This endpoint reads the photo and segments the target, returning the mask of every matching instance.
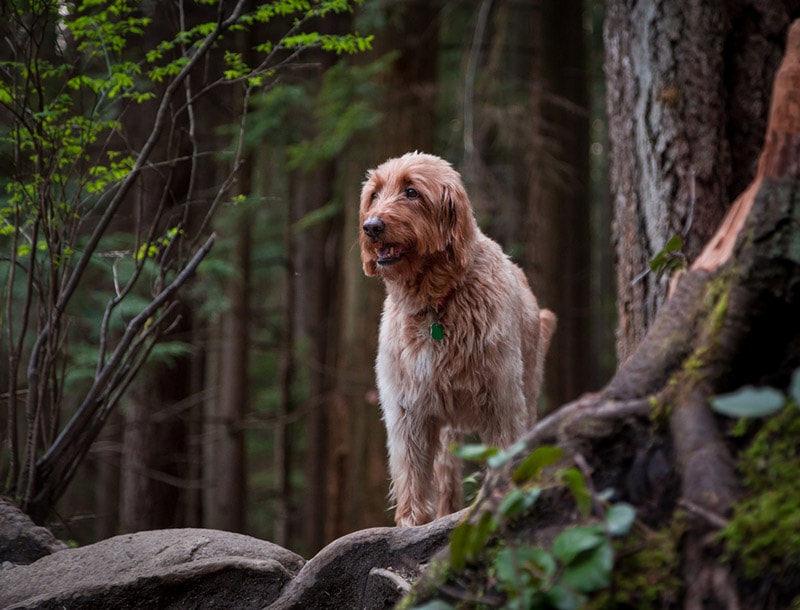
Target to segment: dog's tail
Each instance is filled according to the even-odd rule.
[[[557,317],[551,310],[545,309],[540,310],[540,319],[539,350],[541,367],[543,367],[544,359],[548,351],[552,337],[557,327]]]
[[[528,405],[530,424],[531,428],[535,424],[538,418],[538,401],[541,392],[544,376],[544,367],[547,353],[549,349],[551,341],[557,327],[557,317],[551,310],[545,309],[541,309],[539,313],[539,332],[538,343],[536,347],[536,355],[533,373],[533,382],[534,394]]]

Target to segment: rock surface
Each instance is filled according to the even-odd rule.
[[[36,526],[9,504],[0,511],[0,594],[0,608],[17,609],[73,608],[107,610],[137,607],[168,609],[209,608],[267,608],[271,610],[354,609],[374,610],[392,607],[431,557],[445,545],[462,512],[416,528],[376,528],[354,532],[331,543],[309,561],[279,546],[244,535],[205,529],[170,529],[123,535],[72,550],[55,539],[47,530]]]
[[[66,544],[56,539],[50,531],[43,527],[36,526],[30,518],[22,512],[14,505],[0,498],[0,567],[8,567],[12,564],[29,564],[53,552],[67,548]]]
[[[141,607],[164,608],[190,608],[209,607],[232,608],[259,607],[275,600],[289,579],[297,573],[305,562],[301,557],[279,546],[242,535],[205,529],[175,529],[144,532],[119,536],[80,548],[60,550],[33,563],[0,571],[0,608],[122,608]]]

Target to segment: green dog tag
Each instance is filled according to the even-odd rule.
[[[436,341],[441,341],[444,335],[443,330],[443,325],[439,322],[435,322],[431,324],[430,331],[431,337]]]

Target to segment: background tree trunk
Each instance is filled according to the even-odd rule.
[[[234,272],[227,285],[226,293],[229,308],[220,317],[215,346],[209,346],[218,353],[211,357],[207,380],[212,388],[207,400],[203,449],[204,453],[204,497],[203,510],[205,527],[244,533],[246,526],[245,428],[244,423],[248,410],[249,390],[248,375],[251,319],[250,312],[251,218],[246,209],[239,212],[235,225],[233,261]]]
[[[359,193],[365,170],[389,158],[413,150],[432,150],[435,133],[436,58],[439,3],[416,0],[409,2],[391,2],[387,7],[386,25],[376,38],[373,51],[358,58],[359,63],[374,60],[395,49],[399,54],[383,84],[386,97],[383,104],[377,104],[384,114],[373,132],[374,142],[368,157],[360,149],[351,151],[336,165],[343,184],[343,227],[341,272],[338,278],[342,305],[338,322],[340,346],[336,366],[338,376],[330,403],[328,439],[325,530],[306,540],[310,551],[343,534],[357,529],[390,523],[387,500],[388,484],[384,428],[376,398],[374,371],[378,327],[383,291],[379,281],[364,276],[357,251]]]
[[[292,254],[294,261],[293,268],[304,271],[292,277],[290,290],[296,292],[295,305],[292,314],[299,334],[307,345],[308,380],[308,434],[306,460],[307,485],[303,502],[305,507],[304,524],[306,544],[309,549],[319,548],[326,542],[325,525],[331,506],[328,500],[328,489],[332,466],[330,450],[332,428],[335,424],[330,398],[335,376],[331,363],[336,361],[338,329],[335,323],[339,307],[336,285],[340,261],[341,219],[339,215],[301,230],[297,228],[297,223],[309,214],[332,204],[334,196],[335,163],[331,161],[309,172],[295,171],[292,175],[290,202],[292,212],[288,229],[298,247]]]
[[[583,2],[576,0],[557,4],[545,1],[541,3],[537,32],[530,38],[538,43],[529,79],[531,95],[532,148],[526,155],[530,169],[526,194],[527,212],[524,216],[525,236],[525,259],[529,264],[529,277],[540,301],[557,313],[559,324],[547,357],[546,374],[546,393],[551,406],[560,405],[598,386],[598,356],[586,347],[587,338],[591,336],[591,308],[601,306],[590,298],[590,262],[592,253],[603,247],[598,244],[605,236],[603,230],[592,232],[589,190],[589,105],[587,83],[585,36],[582,29]]]
[[[649,262],[675,235],[683,237],[683,255],[691,263],[716,229],[728,205],[752,178],[764,131],[770,86],[780,60],[789,16],[799,8],[797,1],[724,3],[717,0],[683,0],[679,2],[613,0],[608,3],[605,27],[608,117],[611,144],[610,177],[615,216],[613,234],[617,268],[618,358],[622,362],[631,354],[651,324],[667,293],[668,276],[649,272]]]
[[[462,171],[480,224],[525,269],[540,304],[557,312],[560,322],[547,359],[545,391],[540,409],[563,403],[600,384],[603,370],[593,351],[585,348],[592,331],[590,311],[602,309],[602,298],[590,299],[590,258],[603,247],[607,236],[602,227],[593,228],[589,192],[589,107],[582,2],[515,2],[497,0],[470,5],[470,37],[463,37],[464,23],[456,26],[464,58],[459,92],[464,127]],[[599,324],[610,324],[608,319],[600,319]]]

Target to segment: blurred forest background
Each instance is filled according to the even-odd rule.
[[[199,26],[217,19],[217,7],[203,2],[94,3],[97,7],[123,7],[108,20],[132,18],[118,47],[103,39],[105,60],[89,62],[89,50],[71,38],[67,24],[81,15],[73,2],[30,3],[30,19],[15,18],[23,4],[4,3],[0,181],[4,183],[3,277],[2,384],[0,479],[5,493],[21,501],[48,474],[64,482],[52,507],[29,494],[28,507],[60,537],[83,544],[124,532],[169,527],[211,527],[252,534],[309,555],[340,534],[390,522],[383,426],[376,401],[373,367],[383,287],[362,275],[356,243],[358,195],[365,170],[411,149],[432,152],[450,160],[462,174],[480,223],[525,270],[541,303],[559,314],[559,327],[548,362],[543,412],[602,385],[615,368],[615,301],[606,159],[603,59],[603,2],[588,0],[369,0],[351,10],[332,11],[311,20],[312,29],[324,35],[360,34],[359,53],[323,51],[313,38],[294,42],[311,47],[297,55],[288,44],[275,69],[264,69],[258,78],[227,74],[235,86],[216,86],[219,75],[253,61],[290,30],[296,14],[279,14],[231,33],[172,91],[170,83],[184,63],[152,80],[156,98],[134,98],[144,66],[155,64],[208,33]],[[65,193],[93,206],[77,223],[73,210],[61,216],[63,235],[50,222],[64,212],[57,195],[40,222],[20,222],[21,199],[40,205],[47,197],[14,191],[23,173],[42,176],[40,155],[31,168],[16,135],[24,124],[44,139],[51,115],[44,80],[23,90],[42,105],[42,113],[14,115],[14,64],[29,37],[36,38],[35,57],[72,82],[51,94],[70,96],[69,108],[87,112],[100,106],[114,136],[96,136],[86,163],[64,150],[53,168],[83,165],[83,190],[65,186]],[[124,340],[126,324],[176,275],[175,256],[186,262],[213,230],[216,240],[165,316],[141,319],[137,337],[160,324],[144,357],[120,373],[120,389],[112,397],[87,391],[102,368],[104,343]],[[40,475],[25,477],[37,457],[22,450],[33,428],[42,430],[33,447],[49,448],[87,394],[106,405],[89,427],[99,432],[75,467],[56,476],[42,457]],[[55,288],[70,279],[60,262],[86,249],[88,219],[97,218],[132,167],[106,151],[146,150],[151,159],[124,197],[94,249],[75,295],[61,303]],[[30,362],[40,344],[52,346],[50,386],[36,398],[50,419],[32,409]],[[118,285],[136,274],[142,281],[128,293]],[[161,116],[158,98],[166,93],[176,96]],[[67,237],[77,246],[53,253]],[[257,3],[245,2],[243,13],[256,11]],[[109,70],[114,53],[123,68]],[[185,236],[185,252],[171,245]],[[129,93],[109,95],[108,85]],[[180,43],[179,31],[195,35]]]

